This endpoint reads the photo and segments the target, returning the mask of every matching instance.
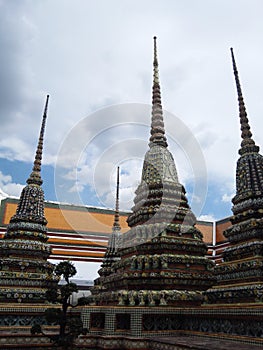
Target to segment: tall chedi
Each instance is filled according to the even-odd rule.
[[[47,114],[49,96],[47,96],[39,139],[32,171],[27,181],[27,184],[22,191],[15,215],[11,218],[3,239],[0,243],[1,260],[0,277],[0,302],[11,303],[40,303],[45,302],[45,293],[48,288],[54,286],[58,281],[58,277],[53,275],[53,265],[47,261],[51,252],[51,248],[47,241],[47,222],[44,215],[44,193],[42,189],[41,166],[44,133]]]
[[[218,285],[208,291],[208,298],[211,303],[250,303],[263,301],[263,209],[263,157],[259,152],[259,148],[253,141],[242,93],[238,73],[232,48],[231,50],[232,60],[239,104],[239,112],[242,142],[239,151],[240,157],[237,162],[236,173],[236,194],[232,200],[233,205],[232,209],[233,213],[231,220],[232,226],[223,233],[230,243],[230,247],[225,250],[223,256],[224,261],[221,265],[217,267]]]
[[[120,260],[114,263],[110,274],[104,278],[103,285],[104,290],[98,295],[93,295],[97,305],[125,305],[130,306],[137,305],[141,306],[168,305],[182,306],[189,305],[199,305],[203,299],[203,292],[213,284],[212,272],[213,268],[213,262],[206,258],[207,248],[203,241],[201,232],[195,227],[196,219],[188,204],[184,188],[179,182],[173,156],[169,151],[165,134],[158,68],[156,41],[155,36],[154,44],[152,111],[151,132],[149,147],[144,160],[141,181],[135,193],[134,206],[127,220],[130,230],[122,235],[122,246],[119,252]]]

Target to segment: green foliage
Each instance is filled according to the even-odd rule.
[[[54,345],[61,347],[64,349],[68,349],[73,347],[72,346],[74,341],[74,336],[73,336],[69,334],[65,334],[63,337],[59,335],[54,335],[50,336],[50,338]]]
[[[45,294],[46,296],[47,301],[52,302],[50,303],[54,303],[58,302],[58,296],[59,298],[58,289],[56,288],[51,288],[47,290]]]
[[[47,321],[47,322],[52,324],[55,323],[60,323],[63,319],[63,313],[61,309],[55,308],[50,308],[45,310],[45,317]]]
[[[56,266],[54,271],[57,276],[62,276],[66,282],[64,285],[51,288],[46,291],[46,298],[49,302],[61,304],[62,308],[48,308],[45,312],[45,317],[48,323],[53,324],[57,324],[61,327],[58,335],[48,335],[54,345],[60,346],[64,349],[69,349],[73,344],[76,337],[80,334],[84,334],[88,331],[83,329],[83,325],[80,317],[68,315],[68,309],[71,305],[69,300],[73,293],[77,293],[78,289],[77,285],[68,279],[77,273],[76,269],[72,263],[68,261],[63,261]],[[40,325],[33,325],[31,329],[31,334],[43,333]],[[78,299],[78,304],[75,306],[82,305],[86,305],[88,302],[88,298],[83,297]]]
[[[71,306],[70,299],[73,293],[77,293],[78,289],[77,285],[69,280],[69,278],[74,276],[77,272],[76,269],[72,263],[68,261],[63,261],[56,266],[54,271],[57,276],[61,276],[66,280],[66,284],[56,288],[51,288],[46,292],[46,296],[47,300],[53,303],[58,303],[63,306],[60,308],[50,308],[45,311],[45,316],[48,323],[58,324],[60,327],[59,335],[53,335],[49,337],[55,345],[61,346],[66,349],[71,346],[72,346],[76,337],[83,332],[83,327],[81,319],[78,317],[68,316],[68,308]],[[75,306],[88,304],[86,298],[79,298],[82,300]]]
[[[76,305],[81,306],[88,305],[89,303],[89,298],[87,297],[81,297],[79,298],[78,299],[78,304]]]
[[[88,333],[88,329],[87,328],[83,328],[81,333],[82,335],[86,335]]]
[[[68,319],[67,326],[69,330],[69,333],[74,336],[79,336],[77,335],[82,334],[83,328],[83,324],[80,318],[78,317],[71,317]]]
[[[37,334],[41,334],[42,332],[41,325],[37,324],[34,324],[31,328],[31,334],[33,335]]]
[[[61,299],[63,300],[67,300],[74,292],[78,292],[78,288],[76,284],[71,282],[67,283],[67,284],[62,286],[61,289]]]
[[[76,268],[75,267],[72,262],[67,261],[63,261],[58,264],[55,269],[55,274],[58,276],[62,276],[65,280],[68,284],[69,282],[69,278],[74,276],[77,272]]]

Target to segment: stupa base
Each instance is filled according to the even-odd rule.
[[[102,337],[107,336],[119,336],[141,338],[149,338],[158,336],[163,337],[171,337],[178,334],[199,335],[229,339],[235,338],[243,342],[257,343],[263,345],[263,330],[262,326],[263,314],[263,306],[261,303],[250,305],[227,305],[221,306],[215,305],[203,306],[194,308],[178,307],[126,307],[116,306],[112,307],[100,306],[92,306],[84,307],[82,313],[83,326],[88,330],[88,334],[92,336]]]

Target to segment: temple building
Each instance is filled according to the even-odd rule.
[[[57,261],[65,259],[69,259],[76,262],[90,262],[101,263],[105,254],[109,238],[112,232],[112,224],[115,214],[115,210],[84,205],[76,205],[44,201],[46,222],[48,241],[52,249],[50,257],[53,261]],[[215,223],[208,221],[197,220],[196,226],[203,234],[204,240],[208,247],[208,256],[216,261],[220,261],[222,257],[222,251],[228,243],[223,235],[223,230],[231,224],[228,217]],[[0,239],[4,237],[8,225],[13,215],[15,215],[19,199],[7,197],[1,201],[0,212]],[[119,217],[120,230],[121,235],[129,229],[126,219],[131,212],[119,210]]]

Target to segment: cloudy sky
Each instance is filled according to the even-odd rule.
[[[131,209],[135,189],[140,178],[143,157],[148,147],[152,77],[152,36],[158,36],[158,56],[166,132],[169,138],[169,148],[174,156],[180,181],[185,185],[192,208],[198,217],[204,219],[220,219],[231,215],[231,199],[235,190],[235,168],[240,141],[237,101],[229,49],[233,46],[235,53],[254,139],[260,147],[263,143],[262,123],[263,103],[262,95],[263,69],[262,63],[263,3],[259,0],[170,0],[162,1],[150,0],[138,1],[104,0],[98,1],[80,0],[0,0],[0,110],[1,126],[0,149],[0,195],[18,196],[31,170],[46,94],[51,94],[45,140],[43,166],[44,188],[47,200],[113,207],[116,166],[121,166],[121,210]]]

